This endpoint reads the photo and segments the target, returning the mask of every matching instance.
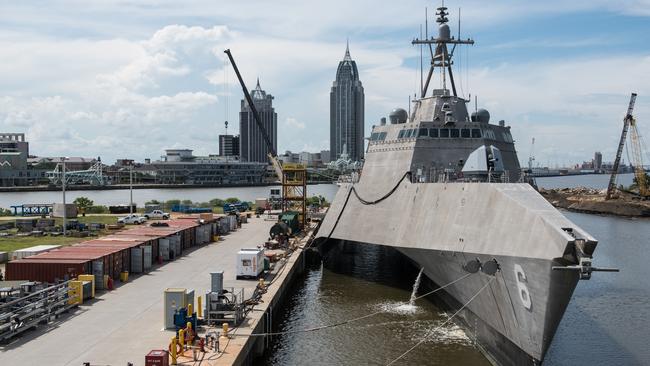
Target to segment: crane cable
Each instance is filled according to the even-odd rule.
[[[440,325],[432,329],[428,332],[425,335],[420,341],[403,353],[398,357],[394,359],[385,366],[393,365],[396,362],[404,357],[416,348],[427,340],[433,333],[442,328],[447,324],[458,314],[474,300],[483,290],[489,286],[492,281],[497,277],[494,276],[473,296],[460,308],[453,314],[444,322]]]

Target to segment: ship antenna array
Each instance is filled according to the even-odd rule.
[[[449,21],[447,9],[443,2],[442,6],[438,8],[436,13],[437,17],[436,21],[439,25],[439,33],[437,37],[428,37],[428,19],[425,28],[425,39],[416,38],[412,42],[413,45],[428,45],[431,58],[429,71],[424,85],[421,89],[421,98],[425,98],[435,68],[441,68],[442,84],[443,89],[446,89],[447,75],[448,74],[452,90],[454,96],[458,96],[452,70],[452,59],[456,46],[464,44],[473,45],[474,41],[469,38],[465,40],[460,39],[460,28],[458,39],[450,35],[449,28],[447,24]],[[448,49],[449,44],[454,45],[450,53]],[[435,52],[432,50],[435,44]]]

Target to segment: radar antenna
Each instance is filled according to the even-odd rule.
[[[435,68],[440,68],[443,86],[446,91],[446,78],[448,74],[452,89],[453,95],[457,96],[456,88],[452,70],[452,58],[456,45],[465,44],[473,45],[475,41],[471,39],[461,40],[459,35],[458,39],[450,35],[450,30],[448,24],[449,20],[448,17],[449,13],[443,2],[441,7],[437,8],[437,17],[436,21],[439,25],[439,32],[438,37],[428,37],[428,33],[425,39],[419,39],[417,38],[412,41],[412,45],[428,45],[430,50],[431,57],[430,68],[424,86],[421,91],[421,98],[425,98]],[[447,44],[454,44],[451,52],[448,51]],[[436,46],[434,54],[432,46]]]

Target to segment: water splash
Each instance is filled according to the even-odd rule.
[[[419,272],[414,284],[409,302],[410,307],[415,305],[415,301],[417,298],[417,292],[419,288],[420,283],[424,268],[422,267]]]

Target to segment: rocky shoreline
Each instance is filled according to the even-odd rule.
[[[650,200],[644,200],[633,194],[625,192],[618,192],[616,197],[610,200],[605,200],[606,190],[601,190],[582,187],[575,188],[549,189],[540,189],[539,192],[555,207],[577,212],[596,214],[602,214],[629,217],[650,217]]]

